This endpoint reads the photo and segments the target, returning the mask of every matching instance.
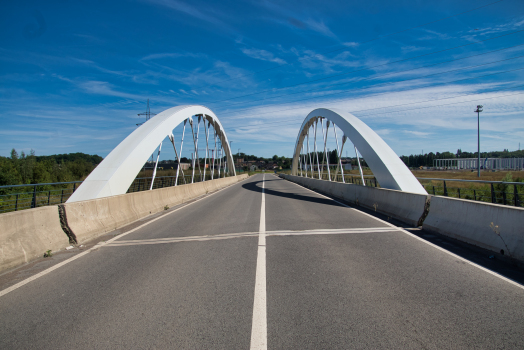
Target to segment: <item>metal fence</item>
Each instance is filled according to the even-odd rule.
[[[485,202],[522,207],[524,204],[521,198],[524,193],[524,183],[520,182],[487,181],[479,180],[463,180],[453,179],[431,178],[421,178],[417,177],[428,193],[435,195],[446,196]],[[450,186],[450,184],[459,183],[465,186],[458,186],[457,184]]]
[[[22,185],[0,186],[0,213],[15,211],[44,206],[57,204],[65,202],[77,188],[82,181],[75,181],[73,182],[51,183],[30,184]]]
[[[136,178],[130,186],[127,193],[137,192],[147,190],[149,190],[151,185],[151,177],[143,177],[141,178]],[[175,186],[176,176],[157,176],[154,181],[152,189],[156,189],[168,187]],[[188,184],[192,183],[192,175],[187,175],[183,176],[179,176],[178,179],[177,185],[181,185]],[[200,182],[204,179],[203,175],[199,174],[195,174],[193,182]],[[211,174],[207,173],[205,177],[205,181],[211,180]],[[214,174],[214,179],[217,179],[217,174]]]
[[[0,186],[0,213],[3,213],[57,204],[65,203],[83,181],[75,181],[73,182],[45,183],[35,184]],[[136,178],[130,186],[127,193],[149,190],[151,185],[151,177],[143,177],[141,178]],[[168,187],[175,185],[176,176],[162,176],[154,178],[153,189]],[[192,175],[187,175],[178,177],[178,185],[188,184],[192,182]],[[193,182],[198,182],[203,181],[203,175],[195,174]],[[206,181],[211,180],[211,174],[207,173],[205,177]],[[215,179],[218,174],[214,174]]]
[[[477,180],[466,180],[433,178],[426,178],[416,177],[429,194],[493,203],[520,207],[524,207],[524,201],[521,199],[524,194],[524,182],[518,182],[489,181]],[[348,174],[344,174],[344,179],[346,183],[362,185],[362,179],[360,175]],[[365,186],[381,187],[373,175],[364,175]],[[342,175],[338,174],[337,176],[331,175],[331,181],[342,182]],[[326,180],[330,180],[328,173],[321,173],[320,179]],[[308,170],[307,177],[319,178],[317,171],[313,175]],[[462,187],[453,183],[461,183]],[[306,172],[302,171],[303,176],[306,176]]]
[[[360,175],[350,174],[344,174],[344,182],[353,184],[362,185],[362,179]],[[327,173],[320,173],[320,179],[334,181],[338,182],[342,182],[342,174],[338,173],[336,176],[332,173],[330,177]],[[378,183],[376,179],[373,175],[363,175],[365,184],[367,186],[378,187]],[[319,179],[318,171],[311,174],[311,170],[307,172],[307,177],[311,177],[315,179]],[[302,171],[303,176],[306,176],[306,172]]]

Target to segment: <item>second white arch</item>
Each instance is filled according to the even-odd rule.
[[[320,118],[324,118],[335,124],[356,147],[367,163],[382,188],[391,189],[414,193],[427,194],[425,189],[387,143],[367,125],[355,116],[343,110],[332,108],[320,108],[314,110],[307,116],[302,124],[297,138],[293,156],[292,174],[297,176],[298,170],[299,158],[303,144],[309,129]]]

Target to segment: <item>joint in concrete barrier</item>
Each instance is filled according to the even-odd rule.
[[[75,235],[69,226],[67,219],[66,213],[65,206],[59,203],[58,208],[59,216],[61,228],[68,237],[71,244],[77,244],[77,239]]]
[[[418,227],[422,226],[424,221],[428,215],[429,214],[430,206],[431,196],[428,195],[426,199],[426,200],[423,213],[422,214],[417,223],[417,225]]]

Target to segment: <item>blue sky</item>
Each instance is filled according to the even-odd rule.
[[[309,112],[318,107],[337,107],[351,112],[373,128],[400,156],[432,151],[476,151],[476,104],[484,104],[484,111],[481,115],[481,150],[518,149],[520,141],[524,145],[524,6],[523,0],[446,1],[224,1],[218,2],[169,0],[117,1],[28,1],[2,2],[0,16],[0,155],[7,156],[13,147],[20,151],[35,150],[37,155],[80,152],[105,156],[143,121],[136,114],[144,111],[149,97],[152,112],[160,112],[175,105],[202,104],[212,109],[222,122],[235,151],[269,157],[275,154],[291,156],[301,122]],[[173,159],[175,155],[164,150],[163,159]],[[327,147],[335,147],[332,138]]]

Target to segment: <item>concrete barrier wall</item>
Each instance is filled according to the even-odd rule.
[[[233,177],[228,177],[209,181],[133,193],[79,202],[67,203],[63,205],[69,228],[75,236],[78,243],[86,242],[99,236],[117,229],[151,214],[163,211],[166,205],[171,207],[224,187],[247,178],[247,173]]]
[[[378,212],[414,226],[417,226],[422,223],[421,219],[429,200],[429,196],[393,190],[328,181],[289,175],[282,175],[287,179],[325,194],[341,199],[354,205],[361,206]]]
[[[65,230],[69,229],[76,238],[78,243],[82,243],[149,215],[163,210],[166,205],[171,207],[224,187],[247,178],[247,173],[239,176],[223,178],[216,180],[121,195],[99,199],[65,204],[61,205],[67,222]],[[61,225],[58,205],[54,205],[15,212],[0,214],[0,273],[42,257],[46,250],[59,251],[70,245],[68,236]]]
[[[0,273],[36,259],[42,257],[47,250],[57,251],[62,250],[70,244],[68,238],[62,229],[60,223],[57,205],[1,214],[0,217]]]
[[[496,252],[504,250],[505,254],[524,262],[524,208],[515,207],[437,196],[431,196],[431,202],[429,213],[423,225],[423,229],[433,232],[438,233]],[[490,227],[492,223],[499,228]]]

